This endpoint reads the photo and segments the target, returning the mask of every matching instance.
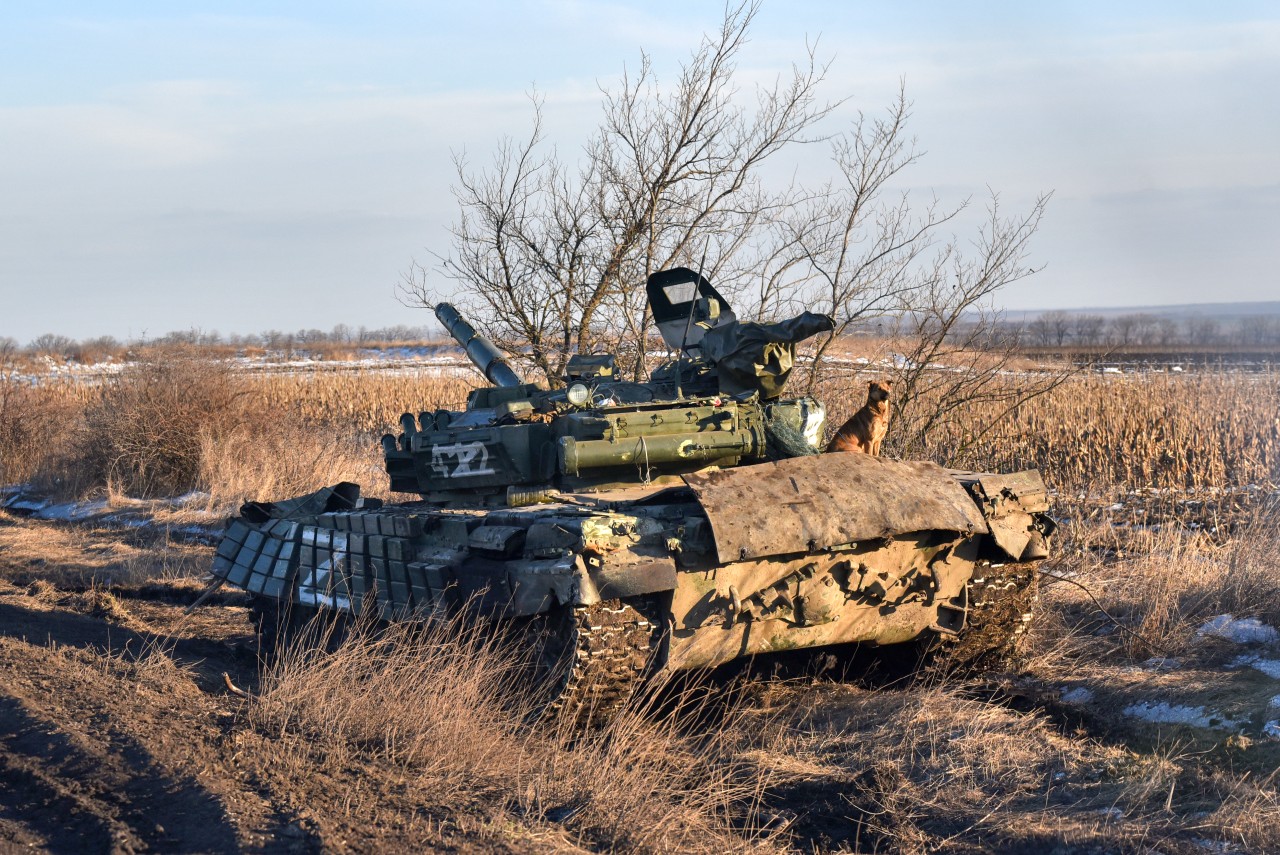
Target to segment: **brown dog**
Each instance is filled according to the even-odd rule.
[[[826,452],[859,452],[878,455],[887,430],[890,417],[890,403],[891,383],[887,381],[870,381],[867,403],[839,429],[826,448]]]

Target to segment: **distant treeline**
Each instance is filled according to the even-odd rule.
[[[298,350],[328,350],[415,343],[430,341],[440,337],[440,330],[426,326],[397,325],[379,328],[357,327],[339,324],[329,330],[305,329],[289,332],[274,330],[245,335],[235,334],[223,335],[216,331],[191,330],[170,332],[162,336],[122,341],[108,335],[80,340],[50,333],[42,335],[23,346],[12,338],[0,337],[0,349],[24,352],[33,356],[51,356],[87,362],[119,354],[131,348],[152,346],[223,347],[238,350],[259,350],[288,353]]]
[[[1280,346],[1280,315],[1259,315],[1228,319],[1203,316],[1176,318],[1150,313],[1130,313],[1110,317],[1064,311],[1048,311],[1021,323],[1000,321],[989,325],[992,346],[1067,347],[1169,347]],[[295,352],[330,353],[363,348],[415,344],[440,340],[443,334],[435,327],[400,325],[377,328],[339,324],[329,330],[305,329],[289,332],[274,330],[245,335],[223,335],[215,331],[192,330],[171,332],[159,337],[120,341],[110,335],[78,340],[63,335],[45,334],[23,345],[11,338],[0,337],[0,351],[62,358],[86,363],[120,355],[132,348],[151,346],[177,346],[223,348],[240,352],[262,351],[288,355]],[[850,325],[854,335],[893,336],[896,325],[883,319]],[[963,324],[956,334],[964,334]]]
[[[1063,311],[1045,312],[1021,325],[1023,343],[1037,347],[1092,346],[1261,346],[1280,345],[1280,315],[1258,315],[1228,319],[1200,316],[1177,318],[1149,313],[1131,313],[1109,317]]]

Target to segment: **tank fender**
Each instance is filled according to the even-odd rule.
[[[1047,489],[1040,474],[1035,469],[1010,474],[954,473],[957,478],[970,494],[986,519],[997,558],[1014,561],[1031,561],[1048,555],[1048,540],[1057,525],[1048,515],[1049,505]]]
[[[560,604],[591,602],[582,600],[582,575],[575,556],[568,555],[553,559],[529,559],[506,562],[506,582],[510,592],[509,614],[513,616],[528,616],[545,612]]]
[[[635,550],[619,550],[603,556],[589,551],[582,556],[583,575],[580,602],[586,604],[617,598],[622,598],[674,590],[677,582],[677,571],[674,559],[668,554],[659,553],[655,550],[639,548]]]
[[[839,453],[808,456],[722,470],[705,470],[682,477],[694,492],[710,523],[718,560],[722,564],[774,556],[844,548],[849,544],[923,531],[945,531],[967,536],[988,534],[987,524],[971,497],[944,468],[930,462],[889,460],[865,454]]]

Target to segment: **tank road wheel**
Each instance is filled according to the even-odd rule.
[[[251,625],[257,634],[259,643],[259,657],[263,659],[273,659],[289,633],[285,624],[292,618],[288,611],[281,608],[280,600],[258,596],[252,596],[248,607]]]
[[[532,648],[530,658],[539,697],[535,717],[543,719],[565,718],[578,725],[605,723],[624,706],[644,680],[658,656],[665,633],[664,611],[654,597],[634,597],[624,601],[615,599],[587,606],[562,606],[530,619],[524,630]]]
[[[251,622],[259,637],[259,654],[262,659],[272,660],[286,648],[301,645],[318,648],[331,652],[339,646],[345,638],[348,630],[348,621],[346,615],[293,602],[255,595],[251,600],[249,608]]]
[[[928,671],[950,674],[997,671],[1009,668],[1016,662],[1038,598],[1038,578],[1033,564],[1009,564],[1001,566],[979,566],[967,585],[968,609],[966,628],[956,637],[937,638],[932,647]]]

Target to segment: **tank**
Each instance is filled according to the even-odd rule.
[[[246,504],[229,523],[213,564],[214,575],[249,592],[266,642],[310,619],[432,622],[476,618],[504,628],[502,638],[525,644],[548,710],[605,717],[650,676],[705,669],[776,651],[848,651],[848,645],[925,645],[935,650],[934,662],[964,668],[1002,666],[1015,649],[1035,599],[1034,563],[1047,556],[1053,528],[1045,486],[1038,472],[978,473],[855,453],[821,454],[826,412],[819,400],[783,394],[799,341],[832,328],[831,318],[808,312],[778,323],[741,322],[705,277],[685,267],[655,273],[645,285],[653,320],[673,356],[641,383],[619,377],[613,354],[572,356],[557,389],[528,382],[448,303],[435,314],[489,382],[471,393],[463,411],[431,410],[402,416],[400,433],[381,438],[391,490],[421,498],[397,504],[361,497],[358,485],[345,483],[287,501]]]

